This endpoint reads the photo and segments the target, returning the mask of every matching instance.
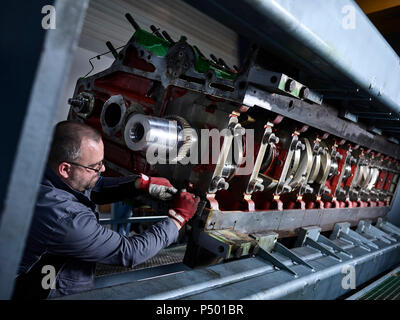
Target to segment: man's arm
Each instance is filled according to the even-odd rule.
[[[87,261],[98,262],[106,264],[119,265],[130,267],[139,264],[152,257],[162,249],[168,246],[177,240],[179,230],[195,213],[200,199],[189,193],[185,192],[177,196],[169,213],[171,217],[163,220],[155,224],[143,233],[128,237],[122,235],[100,225],[92,211],[82,204],[78,204],[62,221],[58,220],[56,227],[53,231],[48,246],[48,252],[53,254],[64,255]]]
[[[167,218],[155,224],[143,233],[128,237],[122,235],[100,225],[92,211],[88,211],[79,213],[70,221],[63,222],[60,226],[64,229],[59,230],[62,236],[58,241],[52,243],[48,248],[48,252],[53,254],[67,256],[86,261],[97,262],[106,264],[117,265],[128,267],[132,267],[143,262],[157,254],[160,250],[168,246],[176,241],[178,236],[178,228],[171,218]]]
[[[91,192],[91,200],[97,204],[106,204],[110,203],[117,202],[135,197],[143,192],[135,187],[135,183],[140,177],[140,175],[132,175],[124,177],[101,177]]]
[[[97,204],[104,204],[121,201],[132,198],[141,193],[146,193],[158,200],[170,200],[177,191],[167,179],[159,177],[150,177],[142,174],[140,175],[133,175],[119,178],[101,177],[91,193],[91,200]]]

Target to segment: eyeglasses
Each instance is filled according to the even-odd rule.
[[[93,165],[94,167],[95,165],[98,169],[88,166],[85,166],[78,163],[72,162],[66,162],[72,165],[78,166],[97,172],[95,173],[99,173],[101,170],[104,164],[104,160],[101,160],[101,161]]]

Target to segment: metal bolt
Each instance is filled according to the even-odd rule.
[[[219,176],[215,177],[214,178],[212,182],[212,186],[213,186],[218,190],[222,190],[220,189],[227,190],[229,188],[229,184],[227,183],[223,177],[217,177]]]
[[[322,193],[325,194],[330,194],[331,193],[331,189],[330,189],[326,186],[325,185],[322,189]]]
[[[273,133],[272,132],[269,136],[268,141],[270,143],[278,144],[279,142],[279,138]]]
[[[304,192],[305,194],[309,194],[313,192],[313,188],[308,185],[306,185],[304,189]]]
[[[68,104],[70,104],[73,108],[75,112],[81,112],[85,107],[88,100],[81,97],[75,99],[73,98],[68,99]]]
[[[264,185],[261,183],[256,183],[254,187],[255,191],[262,192],[264,189]]]
[[[326,153],[326,150],[322,147],[321,147],[318,145],[314,145],[314,146],[313,150],[316,155],[326,154],[324,153]]]
[[[301,141],[297,141],[296,143],[292,145],[292,150],[298,150],[300,149],[305,150],[305,146]]]
[[[300,97],[304,99],[307,99],[309,95],[309,89],[307,87],[303,86],[300,91]]]
[[[246,134],[245,133],[245,128],[243,128],[238,122],[237,124],[233,126],[233,129],[231,126],[231,131],[233,136],[236,137],[242,135]]]
[[[255,182],[254,189],[256,191],[262,192],[264,189],[263,180],[259,178],[257,178]]]
[[[343,157],[340,153],[336,151],[335,155],[334,156],[336,159],[341,160]]]
[[[220,190],[223,189],[223,190],[227,190],[229,188],[229,184],[222,179],[222,181],[219,181],[217,188]]]

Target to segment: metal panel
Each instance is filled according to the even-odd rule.
[[[10,297],[13,289],[13,283],[23,251],[32,216],[38,188],[46,161],[46,157],[51,137],[53,122],[58,112],[57,108],[66,82],[65,74],[68,73],[83,21],[88,2],[80,0],[66,1],[58,1],[55,4],[57,19],[56,29],[47,31],[44,46],[26,114],[21,136],[15,157],[14,166],[12,171],[0,227],[0,299],[6,299]]]

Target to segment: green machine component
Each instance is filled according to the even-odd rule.
[[[166,56],[169,50],[174,44],[152,33],[146,31],[142,29],[137,29],[133,36],[133,37],[140,46],[157,56],[162,57]],[[194,69],[199,73],[204,74],[211,70],[215,72],[217,78],[234,81],[237,76],[237,74],[225,68],[217,66],[216,64],[206,59],[196,47],[191,46],[192,50],[193,50],[195,59],[194,64]],[[179,39],[178,43],[185,43],[187,38],[183,36]]]

